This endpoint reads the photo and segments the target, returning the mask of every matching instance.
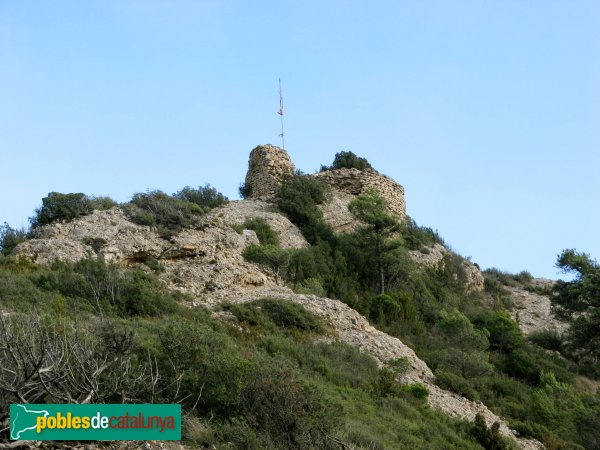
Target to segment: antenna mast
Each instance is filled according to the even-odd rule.
[[[282,149],[285,150],[284,137],[284,132],[283,119],[284,113],[283,98],[281,84],[281,79],[279,79],[279,87],[280,107],[278,113],[280,115],[281,123],[281,132],[280,136],[282,141]]]

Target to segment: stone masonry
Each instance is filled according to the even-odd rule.
[[[392,179],[372,169],[361,170],[344,168],[317,173],[311,176],[323,181],[332,188],[333,192],[332,198],[323,207],[326,220],[338,231],[350,231],[357,223],[347,210],[347,204],[356,196],[370,189],[374,189],[387,200],[389,210],[401,220],[406,220],[406,208],[404,196],[404,188]],[[250,192],[248,198],[262,200],[272,200],[276,195],[285,176],[293,174],[295,169],[290,157],[286,151],[278,147],[269,145],[255,147],[250,154],[248,171],[246,176],[245,183]]]
[[[263,145],[255,148],[251,151],[249,159],[249,165],[245,181],[246,187],[250,189],[250,193],[249,198],[255,199],[266,200],[273,198],[276,194],[285,176],[293,174],[295,169],[290,157],[286,151],[278,147],[270,145]]]
[[[401,220],[406,220],[406,208],[404,196],[404,188],[392,179],[372,169],[359,170],[354,168],[350,169],[344,168],[343,169],[331,170],[318,173],[312,176],[323,181],[337,191],[355,196],[359,195],[370,189],[377,191],[381,196],[387,200],[389,210]]]

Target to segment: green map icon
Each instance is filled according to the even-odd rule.
[[[17,440],[21,439],[21,434],[26,431],[35,429],[37,424],[37,417],[41,416],[46,418],[49,414],[49,412],[45,410],[33,409],[28,409],[28,405],[16,404],[12,404],[11,409],[10,436],[12,440]]]

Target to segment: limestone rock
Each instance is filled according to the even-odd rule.
[[[510,293],[513,304],[513,308],[510,312],[511,317],[516,321],[524,334],[527,335],[534,331],[547,330],[553,330],[562,333],[567,330],[568,324],[556,318],[552,312],[550,300],[548,296],[533,292],[521,287],[504,286]],[[551,280],[538,278],[533,280],[531,284],[534,287],[550,288],[555,282]]]
[[[261,272],[256,266],[245,261],[241,253],[247,246],[258,241],[255,233],[250,230],[240,235],[223,221],[217,209],[204,219],[202,229],[187,229],[172,237],[170,241],[163,239],[149,227],[137,225],[129,221],[120,208],[98,211],[68,223],[57,222],[35,229],[33,238],[18,245],[15,250],[15,255],[30,258],[40,264],[49,264],[56,259],[75,262],[88,256],[97,257],[127,266],[142,262],[150,256],[160,261],[164,269],[160,276],[169,287],[188,293],[200,299],[209,296],[218,298],[226,292],[251,292],[259,288],[276,286],[275,282]],[[283,216],[265,212],[279,218],[269,216],[272,223],[277,225],[282,241],[297,246],[307,245],[297,229]],[[263,205],[259,203],[259,207],[248,209],[261,214],[265,211],[260,210]],[[242,207],[243,213],[238,214],[241,218],[247,211]]]
[[[258,288],[275,286],[275,282],[259,270],[256,266],[245,261],[242,255],[243,248],[258,241],[255,233],[239,234],[230,227],[221,222],[217,218],[213,218],[212,226],[210,220],[206,221],[206,226],[201,230],[185,230],[173,237],[172,247],[166,251],[161,260],[165,270],[160,276],[171,287],[190,294],[196,298],[198,302],[203,302],[210,298],[219,298],[228,293],[252,291]]]
[[[211,211],[206,217],[205,222],[215,225],[220,222],[227,225],[242,225],[247,219],[256,218],[263,218],[277,234],[282,248],[301,248],[309,246],[299,229],[284,216],[281,213],[275,212],[273,206],[266,202],[257,200],[243,200],[241,201],[233,201],[222,207]]]
[[[348,208],[349,203],[356,197],[354,195],[332,189],[328,199],[321,205],[319,207],[327,224],[331,226],[333,230],[339,233],[347,233],[355,231],[361,224],[350,212]]]
[[[128,259],[134,260],[149,256],[159,257],[169,244],[148,227],[135,224],[129,221],[120,208],[113,208],[108,210],[98,211],[68,223],[55,222],[33,230],[33,238],[18,245],[14,254],[30,258],[41,264],[46,264],[58,259],[69,261],[77,261],[88,255],[100,254],[108,261],[122,262]]]

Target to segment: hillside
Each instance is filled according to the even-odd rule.
[[[403,187],[353,155],[345,154],[314,175],[297,174],[288,154],[274,146],[260,146],[252,151],[240,201],[225,201],[215,190],[186,188],[173,197],[156,191],[137,195],[125,206],[86,197],[47,197],[32,230],[16,241],[0,265],[0,304],[3,330],[21,343],[37,333],[50,344],[60,337],[48,330],[63,326],[89,336],[90,342],[127,334],[128,346],[117,357],[138,374],[115,366],[106,369],[86,395],[77,397],[66,384],[47,389],[39,372],[24,376],[3,351],[0,356],[13,375],[0,375],[0,407],[15,400],[37,403],[68,397],[106,402],[122,399],[180,401],[189,415],[184,445],[195,448],[600,448],[595,423],[600,406],[599,394],[593,392],[593,372],[586,372],[559,347],[568,325],[553,315],[550,298],[554,283],[525,274],[511,275],[496,271],[481,272],[477,265],[452,251],[432,229],[418,226],[407,216]],[[148,392],[147,365],[160,367],[159,389]],[[91,363],[96,357],[93,344],[85,354]],[[552,337],[559,343],[549,350],[545,344]],[[113,379],[121,380],[118,388],[109,388]],[[52,350],[39,356],[52,361]]]

